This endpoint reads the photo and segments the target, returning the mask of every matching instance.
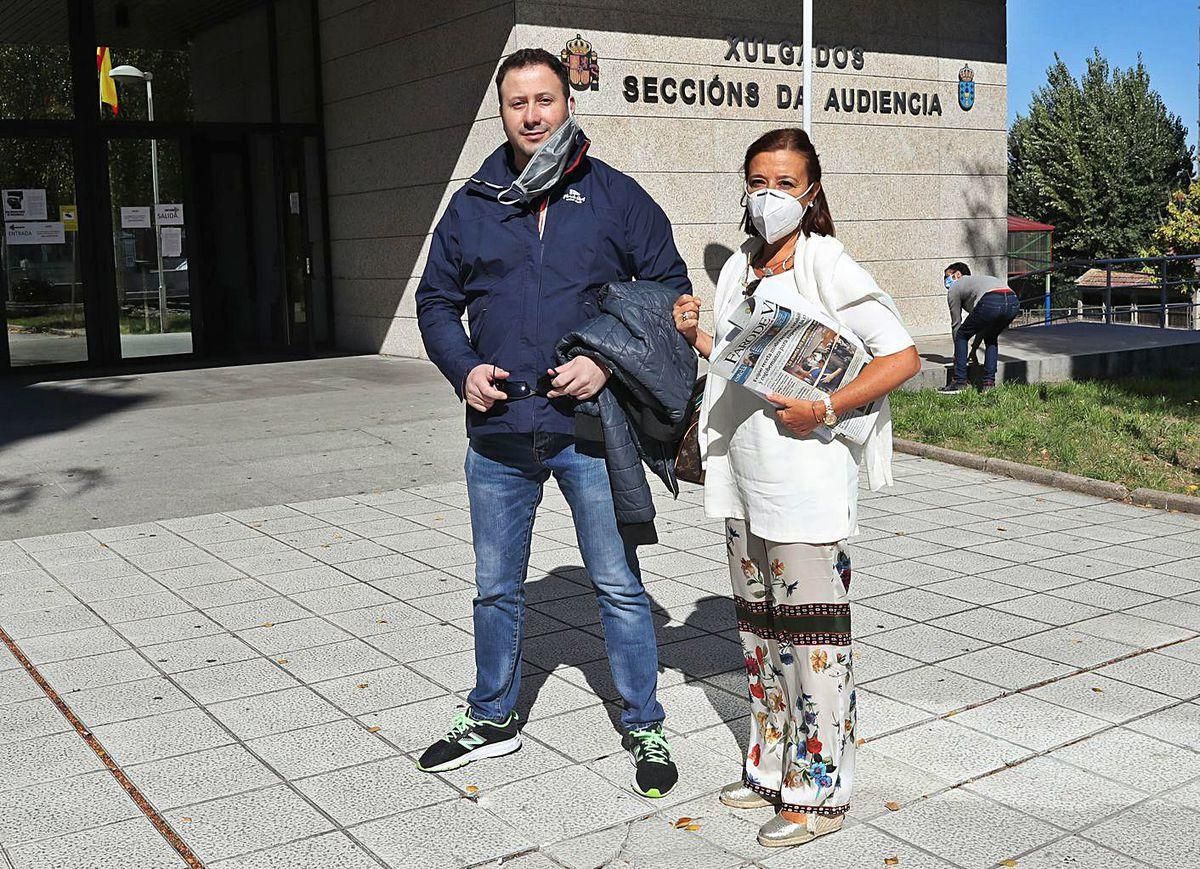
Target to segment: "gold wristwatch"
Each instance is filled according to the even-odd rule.
[[[826,395],[821,399],[825,407],[825,413],[822,420],[825,425],[831,427],[835,426],[839,420],[837,415],[834,410],[830,396]]]

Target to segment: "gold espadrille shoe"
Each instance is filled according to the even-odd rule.
[[[820,836],[835,832],[841,829],[844,816],[832,817],[808,814],[805,822],[794,822],[787,819],[782,814],[778,814],[759,829],[758,842],[765,847],[787,847],[804,844]]]
[[[751,809],[771,806],[775,804],[760,795],[741,781],[738,781],[727,785],[722,788],[719,795],[719,801],[727,807],[742,809]]]

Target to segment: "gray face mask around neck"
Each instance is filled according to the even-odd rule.
[[[550,190],[560,181],[566,170],[576,132],[580,129],[573,112],[558,130],[553,133],[536,151],[520,174],[509,186],[497,195],[497,200],[504,205],[527,205],[539,196]]]

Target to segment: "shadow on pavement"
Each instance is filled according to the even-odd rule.
[[[607,657],[581,664],[569,648],[554,647],[559,654],[537,662],[545,670],[522,676],[522,690],[517,709],[525,723],[530,720],[530,713],[551,673],[561,666],[574,666],[583,673],[589,691],[605,702],[605,710],[615,731],[621,733],[621,700],[612,680]],[[659,674],[665,672],[662,649],[670,644],[710,636],[715,626],[735,627],[735,622],[727,616],[731,601],[726,597],[707,595],[699,599],[683,622],[672,624],[668,611],[656,600],[650,582],[647,592],[654,620],[659,649]],[[580,626],[597,627],[591,620],[599,617],[594,594],[587,593],[587,587],[564,577],[560,573],[583,572],[583,568],[575,565],[557,567],[535,582],[527,583],[527,623],[531,604],[569,599],[576,602]],[[700,686],[713,710],[719,714],[738,701],[729,691],[687,672],[686,664],[682,669],[685,683]],[[685,720],[688,709],[667,708],[668,725],[677,730],[691,731]],[[723,720],[739,745],[745,745],[747,736],[744,719]],[[718,673],[710,679],[727,679],[734,684],[744,682],[740,666],[732,672]],[[543,718],[567,711],[544,707],[538,709],[538,717]],[[741,665],[741,652],[731,645],[731,665]],[[746,715],[751,710],[746,697]],[[665,690],[660,681],[659,694]],[[562,621],[562,613],[555,616]]]
[[[31,508],[45,486],[45,481],[35,475],[25,474],[17,476],[0,476],[0,515],[14,515],[22,513]],[[63,470],[63,474],[70,482],[66,484],[59,484],[71,498],[80,496],[104,484],[108,476],[100,468],[71,467]]]
[[[108,415],[130,410],[154,397],[146,393],[130,394],[123,391],[133,387],[136,381],[117,378],[99,381],[53,383],[9,378],[0,381],[0,451],[22,441],[83,426]]]
[[[84,427],[102,418],[131,410],[153,398],[144,391],[136,394],[126,392],[131,381],[116,379],[102,382],[69,382],[59,383],[9,378],[0,381],[0,458],[9,449],[19,443]],[[56,470],[53,482],[48,481],[46,474],[38,472],[17,472],[10,466],[0,471],[0,515],[21,515],[31,510],[50,487],[55,487],[55,494],[75,498],[104,485],[109,477],[102,467],[79,464]]]

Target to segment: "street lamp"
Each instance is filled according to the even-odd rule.
[[[160,333],[166,333],[166,317],[167,297],[163,264],[161,230],[158,224],[157,209],[160,200],[157,140],[151,137],[151,148],[153,203],[153,224],[156,233],[155,244],[157,260],[159,303]],[[153,122],[154,116],[152,86],[153,74],[148,71],[144,72],[131,65],[121,65],[110,70],[110,76],[116,83],[132,83],[140,81],[145,83],[146,90],[148,121]]]

